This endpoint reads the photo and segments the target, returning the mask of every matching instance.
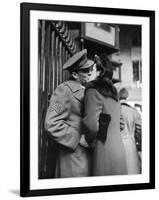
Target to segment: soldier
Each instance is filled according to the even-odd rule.
[[[89,153],[87,148],[87,144],[84,137],[81,132],[82,113],[83,107],[84,87],[90,79],[94,64],[94,61],[87,59],[87,50],[85,49],[76,54],[72,57],[64,64],[63,69],[69,71],[71,76],[70,80],[62,83],[56,89],[52,95],[49,106],[47,112],[45,122],[45,128],[51,136],[59,145],[56,168],[55,178],[76,177],[83,177],[89,175]]]
[[[128,94],[129,96],[128,91],[126,88],[122,88],[119,93],[119,95],[121,106],[121,112],[123,119],[125,123],[125,126],[123,130],[121,130],[121,133],[125,148],[126,152],[126,153],[127,166],[128,174],[137,174],[141,173],[141,161],[139,156],[140,154],[141,148],[141,117],[139,112],[134,108],[130,106],[127,102]],[[135,140],[139,138],[140,138],[140,140]]]

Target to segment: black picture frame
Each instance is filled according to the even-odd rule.
[[[108,192],[129,190],[154,189],[155,187],[155,11],[145,10],[139,10],[123,9],[113,8],[91,7],[64,5],[38,4],[34,3],[21,3],[20,8],[20,22],[21,28],[20,32],[21,40],[21,50],[20,59],[21,71],[20,75],[21,79],[20,84],[20,99],[21,103],[20,110],[21,110],[20,115],[21,119],[20,124],[20,133],[21,131],[20,140],[20,195],[23,197],[33,196],[54,195],[70,194],[85,193]],[[72,13],[70,12],[79,13],[100,14],[128,16],[132,16],[145,17],[149,18],[149,23],[150,27],[149,38],[147,38],[150,42],[150,51],[149,60],[150,72],[149,77],[150,81],[149,110],[150,115],[149,118],[149,152],[150,156],[149,167],[149,182],[137,183],[130,184],[108,185],[91,186],[83,187],[72,187],[44,189],[31,189],[30,186],[30,126],[30,90],[31,86],[30,81],[30,19],[30,11],[47,11],[51,12],[55,11]]]

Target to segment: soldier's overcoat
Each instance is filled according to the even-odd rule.
[[[128,174],[137,174],[141,173],[141,161],[138,154],[136,146],[135,135],[135,129],[136,125],[140,126],[141,129],[141,117],[139,112],[134,108],[129,105],[126,100],[121,100],[121,111],[123,118],[125,122],[125,127],[121,133],[124,144],[124,145],[126,152],[126,157]]]
[[[82,118],[81,114],[82,110],[84,93],[84,89],[81,86],[81,84],[73,80],[70,80],[63,83],[57,87],[51,98],[49,107],[47,111],[45,122],[45,128],[51,136],[53,140],[54,140],[59,144],[59,148],[57,152],[58,154],[58,159],[56,165],[56,177],[80,177],[89,175],[89,157],[88,150],[80,145],[81,133],[81,124]]]

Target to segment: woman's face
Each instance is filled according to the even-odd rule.
[[[92,74],[90,78],[92,80],[93,80],[97,79],[100,74],[101,71],[97,69],[96,63],[95,65],[94,63]]]

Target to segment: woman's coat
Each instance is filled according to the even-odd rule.
[[[85,131],[86,135],[86,140],[90,143],[96,141],[92,156],[92,175],[95,176],[114,175],[118,175],[127,174],[126,161],[125,156],[125,152],[124,147],[120,133],[120,103],[112,97],[114,96],[111,89],[115,90],[113,86],[109,89],[109,84],[104,81],[100,82],[94,82],[92,86],[87,89],[84,102],[85,106],[85,112],[83,121],[85,129],[88,129]],[[107,137],[105,142],[100,141],[97,137],[99,130],[99,118],[101,113],[107,114],[111,116],[111,119],[107,131]]]

